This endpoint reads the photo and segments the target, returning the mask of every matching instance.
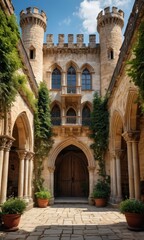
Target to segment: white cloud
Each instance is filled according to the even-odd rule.
[[[64,24],[68,26],[69,24],[70,26],[71,21],[70,17],[68,17],[63,20],[64,21],[59,22],[59,24],[60,26]]]
[[[115,6],[119,8],[120,7],[124,9],[131,1],[132,0],[83,0],[80,4],[79,8],[78,8],[77,12],[74,13],[74,15],[77,15],[82,21],[82,27],[81,32],[85,32],[86,33],[91,34],[96,32],[96,18],[99,12],[106,7],[110,6]]]

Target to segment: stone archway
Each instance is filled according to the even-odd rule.
[[[11,148],[9,156],[8,176],[7,191],[7,197],[11,196],[25,198],[28,202],[32,195],[32,171],[33,165],[32,161],[33,153],[29,150],[32,149],[32,138],[30,126],[29,121],[25,112],[21,112],[23,113],[19,114],[13,126],[12,135],[15,140],[12,145]]]
[[[54,196],[63,197],[88,197],[89,189],[89,177],[87,165],[88,165],[86,157],[82,151],[78,148],[73,145],[70,145],[61,151],[58,156],[56,160],[54,178],[55,187],[54,188]]]
[[[91,195],[93,190],[94,184],[94,173],[96,166],[96,165],[92,152],[89,147],[74,137],[70,137],[66,139],[63,141],[55,147],[53,148],[49,154],[48,163],[48,177],[49,188],[51,191],[53,198],[56,196],[54,196],[56,192],[54,188],[55,184],[55,171],[57,167],[57,161],[61,161],[59,160],[57,160],[60,153],[69,146],[74,146],[74,147],[79,149],[79,151],[83,153],[83,155],[86,160],[85,160],[88,173],[88,181],[87,181],[89,185],[88,188],[89,191],[87,195],[89,199],[89,203],[91,200]],[[52,201],[53,202],[54,198]]]

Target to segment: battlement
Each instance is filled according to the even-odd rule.
[[[82,34],[77,34],[76,37],[76,43],[74,43],[74,35],[72,34],[68,34],[68,41],[66,44],[65,39],[65,35],[63,34],[59,34],[58,37],[58,42],[57,47],[61,48],[65,47],[70,48],[77,48],[75,47],[81,48],[86,47],[85,43],[84,42],[84,35]],[[88,46],[91,48],[95,48],[96,46],[96,36],[94,33],[93,35],[89,35],[89,41]],[[47,37],[46,41],[48,49],[49,48],[54,46],[53,35],[54,34],[48,34]]]
[[[119,9],[118,11],[117,7],[112,7],[112,11],[110,8],[111,7],[107,7],[99,13],[97,17],[97,29],[99,33],[99,29],[102,25],[103,26],[107,24],[114,23],[121,26],[121,28],[123,27],[124,23],[124,12],[121,10]]]
[[[43,27],[46,32],[46,26],[47,18],[45,13],[42,9],[41,11],[36,7],[29,7],[27,8],[25,9],[27,10],[22,10],[20,13],[20,24],[21,28],[24,24],[28,24],[30,22],[38,24]]]

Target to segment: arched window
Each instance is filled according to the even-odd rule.
[[[61,73],[58,68],[55,68],[52,73],[52,89],[60,89],[61,87]]]
[[[91,76],[89,70],[86,68],[85,68],[82,73],[82,90],[91,90],[92,86],[91,85]]]
[[[91,125],[90,124],[90,110],[88,106],[84,106],[83,110],[82,111],[82,125],[87,126]]]
[[[61,114],[59,106],[57,104],[52,108],[51,113],[51,119],[52,125],[61,125]]]
[[[72,108],[70,108],[67,112],[67,123],[71,124],[75,124],[76,122],[76,113],[74,109]]]
[[[72,66],[68,69],[67,74],[67,93],[76,93],[76,71],[75,70]]]

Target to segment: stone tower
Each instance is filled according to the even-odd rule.
[[[97,20],[97,29],[99,33],[100,41],[100,60],[101,66],[100,65],[101,82],[101,95],[104,96],[108,87],[116,65],[122,43],[122,30],[124,23],[124,14],[122,10],[117,10],[117,8],[116,7],[112,7],[112,12],[110,12],[110,7],[108,7],[104,9],[104,14],[102,10],[98,15]]]
[[[20,14],[20,24],[22,31],[22,40],[24,44],[24,46],[26,50],[34,73],[38,84],[43,80],[43,49],[44,33],[46,30],[46,22],[47,20],[46,15],[43,11],[39,12],[39,9],[35,7],[33,8],[30,7],[25,10],[27,11],[22,10]]]

